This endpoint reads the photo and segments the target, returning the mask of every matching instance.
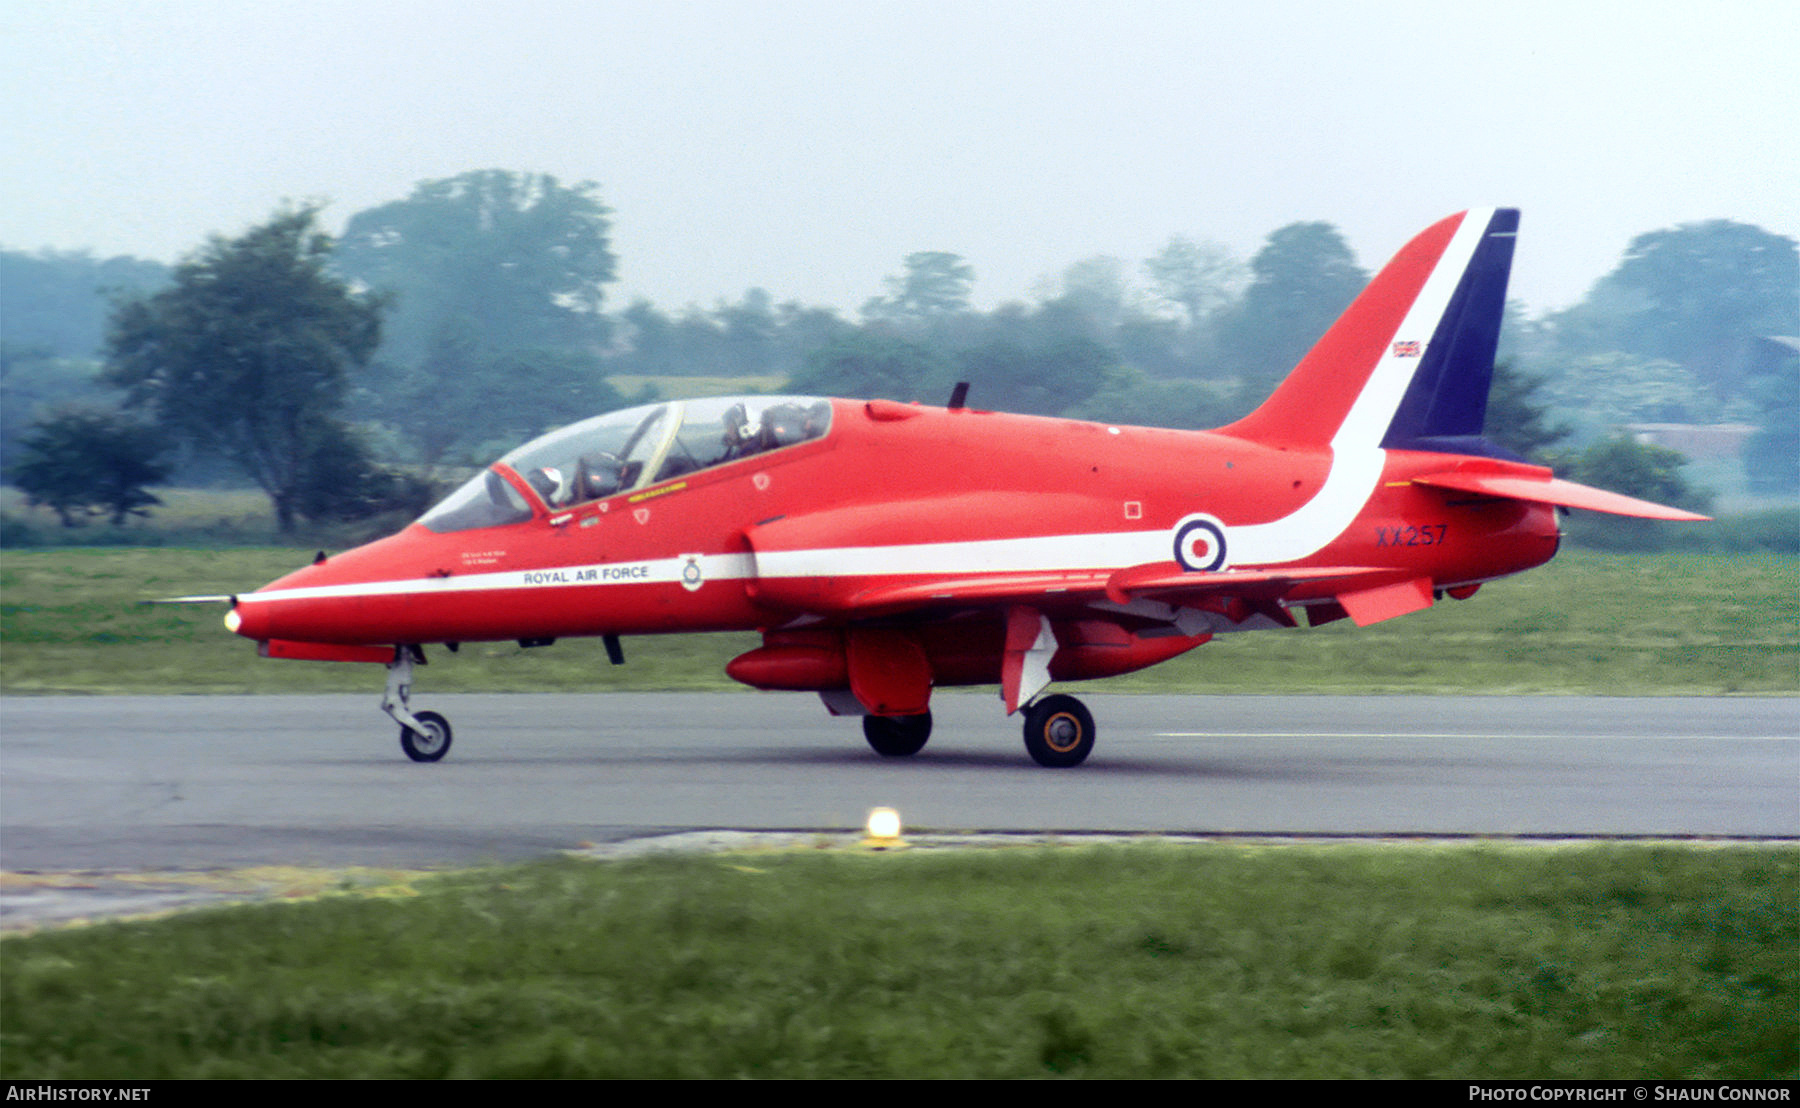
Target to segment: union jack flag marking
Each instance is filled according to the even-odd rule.
[[[1393,345],[1393,356],[1409,358],[1420,356],[1422,345],[1419,341],[1396,341]]]

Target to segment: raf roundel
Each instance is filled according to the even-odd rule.
[[[1224,525],[1217,519],[1209,515],[1198,514],[1185,517],[1177,526],[1174,533],[1174,559],[1189,571],[1210,572],[1223,569],[1227,563],[1227,548]]]

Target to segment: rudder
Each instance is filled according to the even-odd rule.
[[[1426,349],[1381,443],[1384,448],[1439,451],[1449,453],[1489,453],[1493,448],[1480,439],[1484,426],[1519,216],[1517,209],[1498,209],[1494,214]]]

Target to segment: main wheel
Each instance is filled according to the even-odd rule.
[[[1052,695],[1034,703],[1026,709],[1024,727],[1024,743],[1032,759],[1042,766],[1054,768],[1073,767],[1083,762],[1092,750],[1096,735],[1092,716],[1080,701],[1067,695]]]
[[[421,711],[413,715],[422,727],[422,731],[402,726],[400,736],[401,746],[409,758],[417,762],[434,762],[443,758],[452,745],[452,730],[445,717],[435,712]]]
[[[915,754],[925,746],[932,728],[932,718],[929,712],[916,715],[902,716],[887,716],[867,715],[863,717],[863,730],[868,743],[877,753],[887,757],[903,757]]]

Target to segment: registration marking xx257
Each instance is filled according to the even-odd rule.
[[[1428,524],[1376,528],[1377,547],[1409,547],[1438,545],[1444,543],[1447,532],[1447,524]]]

